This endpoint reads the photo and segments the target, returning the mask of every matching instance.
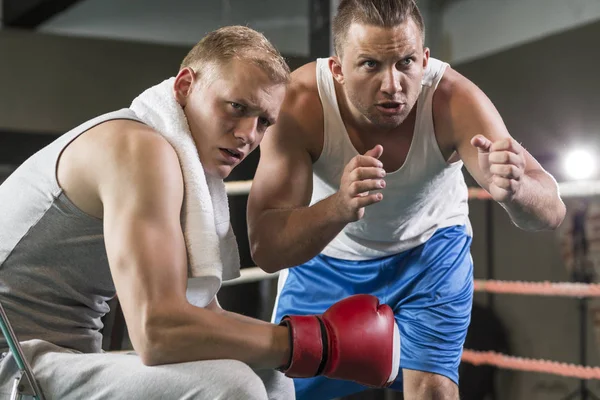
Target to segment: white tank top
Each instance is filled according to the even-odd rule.
[[[384,199],[379,203],[366,207],[364,216],[361,220],[348,224],[328,245],[322,253],[331,257],[350,260],[366,260],[395,254],[408,250],[426,242],[437,229],[457,225],[465,225],[470,235],[472,231],[468,216],[468,192],[461,169],[463,165],[462,161],[447,163],[438,146],[434,131],[432,108],[433,95],[448,65],[431,57],[422,81],[422,89],[417,104],[415,128],[409,152],[402,167],[386,175],[386,187],[383,191]],[[350,159],[358,154],[350,140],[340,115],[332,76],[326,59],[318,59],[316,68],[317,84],[324,115],[324,140],[322,152],[313,166],[313,191],[311,205],[337,192],[344,167]]]

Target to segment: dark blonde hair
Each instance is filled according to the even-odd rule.
[[[332,24],[334,48],[337,55],[342,57],[342,50],[349,28],[352,23],[356,23],[388,28],[394,27],[403,23],[412,18],[420,30],[423,42],[424,44],[425,36],[425,28],[423,19],[415,0],[341,0]]]
[[[236,59],[254,64],[266,73],[275,84],[284,84],[289,82],[290,76],[290,70],[285,60],[279,52],[264,35],[248,27],[242,26],[225,26],[209,33],[204,37],[191,49],[182,62],[180,68],[191,67],[196,73],[201,75],[204,70],[213,66],[222,66],[231,60]]]

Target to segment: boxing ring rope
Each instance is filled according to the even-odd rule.
[[[536,282],[514,281],[486,280],[482,280],[474,279],[474,291],[479,292],[499,294],[513,294],[528,295],[549,296],[572,297],[578,298],[585,297],[589,298],[594,297],[600,297],[600,284],[593,284],[561,282]],[[280,273],[267,273],[263,271],[258,267],[241,268],[241,277],[232,280],[223,282],[223,286],[230,286],[277,278]]]
[[[240,271],[241,276],[232,280],[222,282],[222,286],[232,286],[247,283],[260,281],[268,279],[273,279],[279,277],[279,272],[271,273],[267,273],[258,267],[250,267],[246,268],[242,268]]]
[[[245,181],[233,181],[225,182],[226,190],[228,195],[244,195],[249,193],[252,184],[252,180],[247,180]]]
[[[558,184],[560,194],[562,198],[573,197],[583,197],[600,196],[600,181],[574,181],[572,182],[562,182]],[[225,182],[226,190],[229,195],[245,195],[249,193],[252,184],[252,180],[247,180],[245,181],[233,181]],[[488,192],[481,188],[469,188],[468,191],[469,195],[469,199],[476,199],[483,200],[492,199]]]
[[[545,281],[541,282],[507,281],[493,280],[474,280],[474,290],[477,292],[483,292],[499,294],[513,294],[532,295],[551,296],[574,297],[580,298],[583,297],[600,297],[600,284],[570,283],[557,283]]]
[[[596,367],[590,367],[544,360],[516,357],[489,351],[478,351],[463,349],[462,361],[478,366],[481,365],[490,365],[505,369],[520,370],[518,371],[544,373],[586,380],[593,379],[600,380],[600,368]]]
[[[545,373],[586,380],[593,379],[600,380],[600,367],[593,367],[557,362],[548,360],[517,357],[491,351],[479,351],[463,349],[462,361],[475,365],[489,365],[501,368],[529,372]],[[583,298],[600,297],[600,284],[553,282],[533,282],[489,280],[474,280],[474,291],[498,294],[553,296]],[[600,181],[593,182],[574,182],[558,183],[561,198],[600,196]],[[279,273],[266,273],[258,267],[242,268],[240,277],[223,283],[224,286],[229,286],[277,278]],[[244,195],[249,193],[252,181],[225,182],[228,195]],[[468,188],[469,199],[487,200],[492,199],[488,192],[480,188]]]

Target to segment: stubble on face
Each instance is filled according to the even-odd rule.
[[[344,73],[343,89],[350,108],[354,108],[353,113],[359,121],[376,129],[388,130],[397,128],[403,123],[415,105],[421,90],[421,82],[424,71],[423,64],[425,55],[420,32],[414,21],[410,20],[406,23],[392,28],[386,28],[357,24],[353,24],[349,29],[343,53],[342,66]],[[396,111],[383,109],[382,104],[392,108],[396,107]],[[394,83],[390,85],[390,79],[394,79]]]

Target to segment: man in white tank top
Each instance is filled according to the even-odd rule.
[[[261,159],[250,194],[248,220],[252,254],[256,263],[267,272],[281,271],[273,322],[290,313],[319,313],[341,298],[357,293],[371,293],[393,308],[400,331],[400,372],[392,388],[404,391],[409,399],[458,399],[458,368],[469,321],[472,299],[471,229],[468,218],[467,190],[461,171],[462,166],[505,208],[515,225],[528,230],[555,229],[563,220],[566,208],[559,197],[556,182],[524,148],[510,136],[493,104],[473,83],[440,61],[431,58],[424,44],[424,24],[414,0],[341,0],[333,24],[335,56],[307,64],[294,72],[277,124],[261,144]],[[318,377],[295,381],[297,399],[334,399],[366,388],[357,384]]]

